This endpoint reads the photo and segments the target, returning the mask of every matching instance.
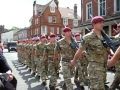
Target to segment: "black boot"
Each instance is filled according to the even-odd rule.
[[[79,81],[75,80],[74,83],[75,83],[77,87],[76,90],[85,90],[84,86],[81,86]]]
[[[49,84],[49,89],[51,90],[55,90],[55,87],[50,85]]]
[[[40,90],[48,90],[48,88],[46,86],[46,82],[42,82],[41,87],[40,85]]]
[[[111,85],[109,90],[116,90],[118,87],[120,83],[120,81],[119,77],[115,77],[114,81],[113,81],[112,85]]]
[[[62,90],[67,90],[67,89],[65,82],[62,86]]]

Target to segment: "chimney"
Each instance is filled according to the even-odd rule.
[[[54,0],[55,4],[56,3],[58,9],[59,5],[59,1],[58,0]]]
[[[74,18],[77,19],[77,4],[74,4]]]
[[[33,6],[37,5],[36,4],[36,0],[33,2]]]

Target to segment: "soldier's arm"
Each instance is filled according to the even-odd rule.
[[[120,59],[120,45],[119,47],[116,51],[114,55],[111,59],[111,60],[108,61],[108,65],[109,67],[114,66],[116,62]]]
[[[71,63],[73,66],[80,57],[81,59],[84,49],[83,48],[79,48],[75,54],[73,60],[72,59]]]

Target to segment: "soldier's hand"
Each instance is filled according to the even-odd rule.
[[[107,66],[110,67],[114,66],[111,60],[109,59],[107,62]]]
[[[71,60],[70,64],[72,68],[73,67],[74,67],[76,63],[76,61],[75,60]]]

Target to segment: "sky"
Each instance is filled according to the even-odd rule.
[[[30,23],[29,24],[29,20],[32,16],[33,7],[32,7],[34,0],[0,0],[0,25],[5,25],[5,28],[9,29],[13,27],[14,26],[20,28],[28,27]],[[68,7],[72,9],[73,9],[75,3],[76,5],[77,3],[78,9],[78,15],[80,15],[80,1],[82,0],[59,0],[59,6],[62,7]],[[36,0],[38,4],[42,4],[43,5],[49,2],[50,1],[52,0]]]

